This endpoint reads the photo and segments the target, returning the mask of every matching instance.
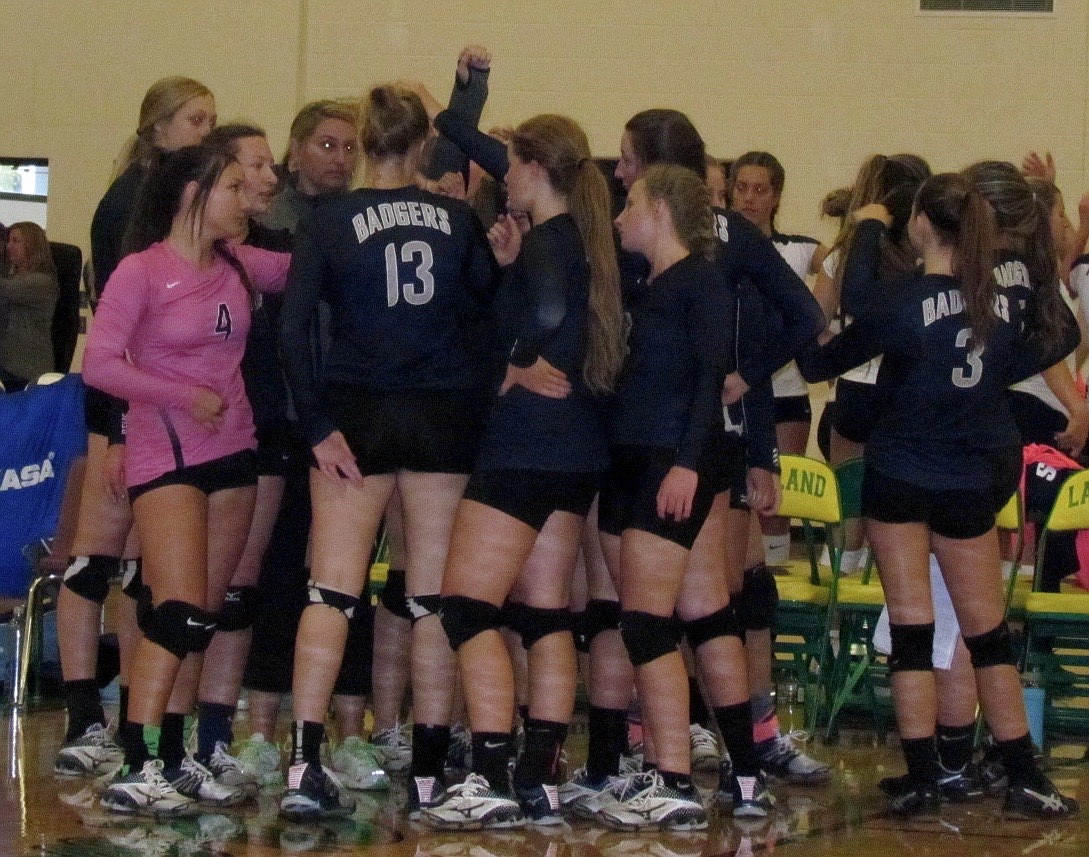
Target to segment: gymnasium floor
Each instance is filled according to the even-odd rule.
[[[13,718],[7,709],[0,720],[4,742],[1,758],[4,774],[0,791],[0,857],[220,857],[224,855],[367,854],[382,857],[698,857],[779,853],[788,856],[854,854],[879,857],[903,855],[1089,855],[1089,809],[1076,819],[1061,824],[1004,820],[994,799],[966,806],[946,805],[939,819],[906,822],[889,818],[875,784],[880,777],[901,771],[894,745],[879,745],[871,733],[846,730],[837,747],[810,744],[812,753],[836,764],[833,782],[827,788],[776,787],[778,806],[769,821],[744,826],[715,810],[709,831],[685,834],[618,834],[583,825],[546,832],[534,828],[490,834],[439,834],[412,829],[397,808],[405,799],[404,785],[395,781],[391,792],[355,793],[360,807],[352,818],[319,826],[288,825],[276,818],[276,794],[262,794],[258,804],[167,823],[125,820],[103,813],[86,782],[54,780],[52,758],[63,737],[63,711],[41,711]],[[1089,805],[1089,765],[1084,744],[1059,744],[1051,750],[1050,774],[1063,791]],[[578,765],[585,751],[584,724],[575,723],[568,754]],[[714,774],[696,777],[706,795],[714,789]],[[248,731],[244,712],[235,724],[241,735]]]

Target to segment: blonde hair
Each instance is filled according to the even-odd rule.
[[[212,95],[211,91],[203,84],[191,78],[180,76],[173,76],[159,79],[147,90],[141,104],[136,134],[127,143],[119,160],[115,176],[122,174],[133,162],[140,162],[146,166],[156,150],[155,139],[156,128],[160,123],[169,122],[181,107],[193,98]]]
[[[706,184],[688,168],[670,164],[657,164],[648,168],[641,177],[649,198],[664,201],[669,209],[677,237],[690,251],[712,258],[718,240],[714,230],[714,220],[710,202],[710,193]]]
[[[364,155],[370,159],[379,160],[391,157],[402,157],[415,145],[426,139],[430,129],[430,122],[421,100],[417,94],[397,84],[388,84],[375,87],[363,98],[360,121],[360,143]]]
[[[327,119],[336,119],[349,123],[358,134],[359,124],[359,103],[351,99],[325,99],[307,103],[297,113],[291,125],[289,133],[289,144],[281,163],[286,169],[291,156],[291,146],[304,144],[315,132],[320,124]]]
[[[45,231],[36,223],[27,221],[13,223],[8,229],[9,233],[17,230],[23,235],[27,258],[27,273],[45,273],[56,277],[56,268]]]
[[[612,391],[624,357],[623,318],[620,290],[620,280],[612,229],[611,200],[607,183],[599,168],[592,160],[588,140],[584,131],[574,120],[561,115],[542,114],[525,121],[515,129],[510,144],[514,153],[524,162],[537,161],[545,170],[552,188],[566,197],[569,211],[577,225],[590,268],[589,316],[585,358],[582,370],[583,379],[592,393],[601,394]]]

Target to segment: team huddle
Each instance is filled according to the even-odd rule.
[[[1003,606],[995,516],[1017,486],[1027,429],[1080,448],[1089,416],[1064,361],[1078,343],[1077,327],[1060,294],[1060,258],[1043,192],[1002,161],[935,175],[918,156],[871,157],[852,187],[825,201],[843,227],[833,249],[774,228],[785,173],[773,155],[750,151],[722,169],[687,116],[669,108],[641,111],[624,126],[616,174],[627,196],[620,214],[582,128],[569,117],[545,113],[487,135],[477,129],[491,70],[486,50],[466,48],[445,110],[420,84],[378,85],[356,102],[312,102],[297,115],[280,176],[261,128],[216,122],[213,95],[195,80],[168,77],[148,90],[132,155],[100,205],[91,231],[98,302],[84,357],[89,443],[78,525],[58,615],[69,722],[58,775],[116,773],[100,799],[111,812],[168,815],[239,803],[281,776],[275,729],[283,694],[294,706],[281,815],[302,822],[354,812],[353,789],[388,788],[390,773],[407,771],[409,819],[442,831],[560,824],[570,816],[622,830],[695,830],[708,824],[693,768],[718,768],[717,795],[737,818],[769,815],[773,778],[816,787],[830,781],[830,766],[803,753],[778,727],[772,671],[777,566],[789,561],[790,522],[779,518],[778,450],[804,454],[812,424],[807,383],[840,378],[824,419],[831,461],[864,454],[863,517],[890,611],[892,685],[907,774],[881,781],[893,811],[911,816],[992,788],[1012,814],[1061,818],[1079,810],[1039,770],[1028,733]],[[938,719],[929,554],[935,554],[961,623],[970,713]],[[99,611],[115,575],[122,573],[122,702],[116,736],[107,729],[95,677]],[[568,775],[561,762],[580,678],[589,701],[588,760]],[[977,690],[1001,775],[984,784],[971,760]],[[375,611],[365,593],[376,543],[388,544],[391,570]],[[231,747],[240,688],[247,688],[252,735]],[[641,711],[642,746],[629,747],[628,711]],[[375,729],[363,740],[364,695],[371,694]],[[195,750],[186,750],[185,717],[196,714]],[[400,728],[407,683],[411,683],[411,727]],[[861,562],[861,532],[845,559]],[[361,154],[362,186],[348,190]],[[340,739],[328,750],[330,711]]]

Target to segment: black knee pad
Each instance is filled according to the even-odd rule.
[[[964,638],[964,643],[969,651],[973,667],[977,669],[1001,665],[1016,665],[1016,659],[1007,622],[1003,621],[992,630],[979,635]]]
[[[392,614],[406,620],[411,620],[412,616],[407,604],[406,593],[406,571],[399,569],[390,569],[384,586],[379,597],[379,603]]]
[[[442,598],[438,593],[434,594],[410,596],[406,598],[406,608],[409,613],[409,618],[413,626],[416,622],[433,615],[440,615]]]
[[[585,638],[586,651],[588,652],[595,637],[602,632],[619,629],[621,613],[620,605],[618,601],[599,599],[593,599],[588,602],[584,615],[582,633]]]
[[[742,631],[736,611],[732,604],[728,604],[716,612],[703,617],[683,623],[684,632],[690,648],[694,651],[708,641],[721,637],[730,636],[741,637]]]
[[[141,628],[147,638],[180,659],[191,653],[206,651],[217,628],[216,617],[196,605],[176,600],[168,600],[150,610]]]
[[[620,629],[625,646],[633,665],[637,667],[651,662],[676,650],[682,636],[682,627],[674,617],[663,617],[639,611],[622,611],[620,617]]]
[[[224,601],[218,615],[218,631],[231,632],[246,630],[252,626],[254,621],[259,600],[259,593],[256,586],[233,586],[228,588]]]
[[[121,589],[124,594],[134,600],[138,600],[143,589],[142,572],[142,560],[138,558],[121,560],[122,568]]]
[[[71,557],[63,579],[64,586],[74,593],[85,599],[101,605],[105,602],[108,593],[110,582],[121,566],[119,557],[100,555]]]
[[[890,624],[891,650],[888,660],[889,672],[910,671],[932,671],[933,667],[932,653],[935,630],[934,622],[925,624],[909,625]]]
[[[308,600],[309,604],[321,604],[332,608],[342,613],[347,619],[351,619],[359,602],[359,598],[346,593],[322,587],[311,580],[307,583]]]
[[[572,632],[572,613],[566,608],[540,608],[518,603],[517,609],[512,616],[514,622],[508,626],[521,636],[523,647],[528,650],[541,639],[555,633]],[[516,606],[512,601],[511,606]]]
[[[489,630],[498,630],[502,625],[502,608],[488,602],[463,596],[442,596],[439,615],[452,649],[456,652],[461,646],[479,634]]]
[[[775,577],[763,563],[745,571],[742,590],[733,601],[741,628],[746,631],[768,630],[773,627],[779,599]]]

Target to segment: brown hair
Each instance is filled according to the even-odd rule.
[[[965,176],[957,173],[945,173],[931,177],[922,184],[915,199],[915,210],[926,216],[940,241],[954,248],[953,273],[957,278],[971,329],[973,348],[985,343],[996,322],[994,303],[998,285],[993,273],[995,229],[991,210],[986,200]]]
[[[634,152],[644,168],[657,163],[673,163],[687,168],[705,179],[706,153],[704,141],[687,115],[674,109],[659,108],[642,111],[633,116],[625,125],[625,129],[629,134]]]
[[[27,271],[33,273],[44,273],[56,276],[56,268],[45,231],[36,223],[28,221],[24,221],[15,223],[8,227],[8,233],[18,230],[23,236],[27,259]]]
[[[118,162],[117,176],[135,162],[139,162],[147,166],[156,150],[154,137],[156,128],[160,123],[169,122],[181,107],[193,98],[212,95],[211,91],[203,84],[191,78],[180,76],[174,76],[159,79],[147,90],[141,104],[137,129],[135,134],[126,145]]]
[[[690,251],[712,258],[718,240],[714,230],[714,221],[710,201],[710,194],[706,183],[689,170],[676,165],[658,164],[647,169],[642,176],[648,197],[657,200],[663,200],[669,209],[676,235]]]
[[[771,153],[764,151],[750,151],[743,154],[734,160],[728,173],[728,183],[731,189],[736,182],[738,174],[741,168],[747,166],[761,167],[767,170],[771,188],[777,194],[781,194],[785,185],[785,171],[780,161]],[[771,212],[771,228],[775,232],[775,218],[778,211],[778,204]]]
[[[377,160],[405,155],[412,146],[426,139],[431,125],[419,95],[403,87],[393,84],[375,86],[363,99],[360,120],[360,140],[363,153],[369,158]]]
[[[569,210],[577,225],[590,268],[589,316],[585,358],[582,373],[584,381],[592,392],[600,394],[612,391],[624,357],[623,324],[619,273],[612,228],[611,199],[606,179],[592,160],[588,140],[582,128],[569,117],[545,113],[529,119],[515,129],[510,145],[519,159],[525,162],[536,161],[546,170],[551,186],[567,198]]]

